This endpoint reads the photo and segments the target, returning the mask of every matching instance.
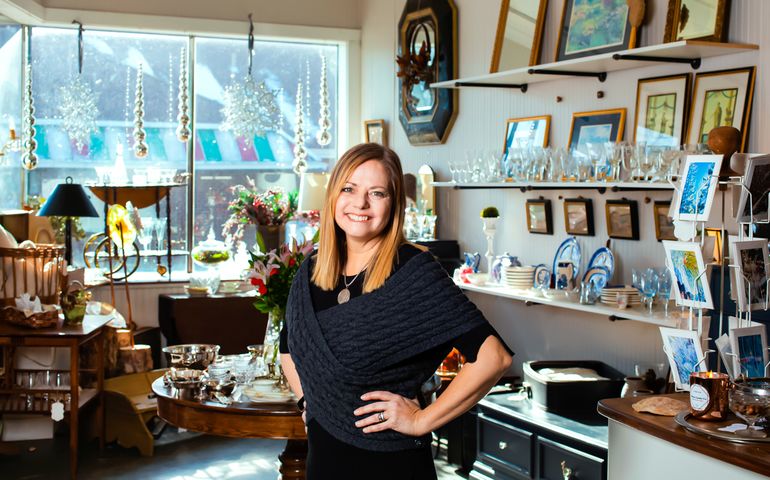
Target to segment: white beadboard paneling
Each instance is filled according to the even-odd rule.
[[[626,139],[632,140],[637,79],[688,71],[682,65],[655,65],[633,70],[612,73],[604,84],[594,79],[575,78],[531,85],[527,93],[495,89],[462,89],[459,95],[459,116],[445,145],[411,147],[398,121],[396,82],[386,91],[383,78],[393,78],[396,47],[395,31],[405,0],[366,0],[362,8],[363,59],[375,55],[364,71],[362,111],[379,113],[387,103],[386,118],[391,125],[390,144],[402,158],[405,171],[415,172],[422,162],[433,166],[439,180],[450,180],[447,160],[463,160],[469,149],[501,148],[505,118],[547,114],[552,115],[551,144],[560,147],[567,143],[572,112],[614,108],[627,108]],[[619,261],[615,281],[630,280],[630,269],[663,265],[663,247],[655,239],[651,204],[643,201],[671,198],[672,192],[625,192],[600,194],[594,191],[554,191],[522,193],[516,190],[454,190],[443,187],[437,191],[440,238],[458,239],[463,250],[485,252],[486,243],[478,216],[483,206],[496,205],[502,216],[495,243],[495,252],[508,251],[528,263],[550,263],[556,247],[565,237],[561,197],[584,197],[593,199],[596,237],[580,237],[585,259],[607,240],[604,213],[604,199],[627,197],[639,201],[641,241],[614,240],[611,245]],[[516,352],[515,370],[520,372],[520,362],[528,359],[590,358],[602,360],[627,373],[632,373],[634,364],[663,362],[658,330],[652,326],[628,322],[609,322],[605,317],[561,311],[550,307],[530,307],[500,298],[471,293],[471,297]],[[762,134],[768,123],[766,92],[770,83],[764,75],[764,66],[770,64],[770,33],[765,24],[770,15],[770,3],[765,0],[732,1],[728,39],[733,42],[759,44],[759,51],[705,59],[700,72],[755,65],[759,67],[752,114],[749,151],[770,152],[770,138]],[[500,4],[498,0],[456,0],[459,23],[459,76],[479,75],[488,72]],[[526,232],[524,201],[541,195],[552,200],[555,236],[531,235]],[[648,22],[641,33],[641,45],[661,43],[663,37],[668,0],[648,0]],[[553,62],[563,1],[550,0],[540,62]],[[717,225],[721,203],[717,198],[710,224]],[[596,95],[600,89],[605,95],[600,101]],[[556,103],[556,96],[564,97],[561,103]]]

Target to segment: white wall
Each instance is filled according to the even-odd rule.
[[[366,0],[362,9],[362,119],[385,118],[390,125],[389,143],[401,157],[406,171],[415,172],[423,162],[433,166],[439,180],[449,180],[448,160],[463,160],[467,149],[502,147],[505,118],[552,114],[551,145],[562,146],[567,143],[572,112],[623,107],[628,109],[627,131],[633,128],[637,79],[687,71],[684,66],[654,66],[610,74],[606,83],[578,78],[531,85],[527,93],[494,89],[463,89],[459,95],[459,115],[445,145],[411,147],[398,120],[395,55],[397,48],[396,30],[405,0]],[[484,252],[486,244],[477,215],[484,206],[497,205],[503,218],[496,237],[496,252],[508,251],[530,264],[550,263],[557,245],[566,237],[560,196],[593,198],[596,236],[580,238],[584,260],[607,240],[604,216],[604,199],[627,197],[639,201],[641,241],[612,240],[612,248],[619,263],[614,281],[630,281],[630,268],[663,265],[663,248],[655,239],[651,204],[644,203],[645,199],[669,199],[672,194],[636,192],[598,194],[590,191],[552,191],[522,193],[517,190],[461,190],[439,189],[438,202],[440,238],[458,239],[463,250]],[[609,322],[607,318],[540,306],[527,308],[520,303],[480,294],[470,295],[517,353],[515,370],[520,371],[520,361],[535,359],[600,359],[629,374],[635,363],[664,361],[657,327],[633,322]],[[729,28],[730,41],[760,44],[760,51],[705,60],[699,72],[753,65],[759,66],[751,124],[750,151],[770,151],[770,139],[763,134],[768,124],[766,93],[770,84],[762,69],[770,57],[770,33],[762,26],[770,15],[770,3],[765,0],[744,0],[733,2]],[[500,4],[499,0],[456,0],[459,23],[459,76],[472,76],[488,72]],[[524,200],[542,195],[552,201],[555,235],[528,235],[524,215]],[[648,18],[652,19],[641,33],[642,46],[662,42],[668,0],[648,0]],[[552,62],[563,0],[550,0],[541,63]],[[605,91],[604,99],[596,99],[597,90]],[[715,201],[714,212],[719,212],[721,203]],[[556,104],[556,95],[565,99]]]

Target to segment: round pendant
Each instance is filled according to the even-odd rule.
[[[350,299],[350,291],[346,288],[342,289],[337,296],[338,304],[342,304],[348,302]]]

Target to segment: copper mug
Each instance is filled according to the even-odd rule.
[[[721,421],[727,418],[729,407],[728,394],[729,382],[729,378],[727,374],[714,372],[692,372],[690,376],[690,412],[693,417],[705,421]]]

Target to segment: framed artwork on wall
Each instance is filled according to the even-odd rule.
[[[629,8],[626,0],[565,0],[558,37],[555,61],[560,61],[635,48],[636,36],[632,34],[632,28],[629,22]]]
[[[633,240],[639,240],[638,206],[636,201],[632,200],[620,199],[622,200],[606,200],[605,208],[608,236],[611,238]]]
[[[615,109],[575,113],[573,113],[572,122],[568,144],[571,149],[579,150],[586,147],[588,143],[622,142],[624,130],[626,114],[626,108]]]
[[[531,199],[526,201],[526,214],[528,231],[531,233],[553,235],[553,226],[551,210],[551,201],[547,199]]]
[[[670,240],[677,240],[677,239],[674,233],[674,225],[669,213],[671,205],[671,201],[655,201],[653,206],[656,237],[657,241]]]
[[[641,79],[637,83],[637,92],[634,131],[634,143],[644,143],[648,146],[677,147],[683,143],[686,123],[686,116],[689,111],[690,88],[692,76],[689,72],[685,74]]]
[[[381,119],[369,120],[364,121],[366,143],[377,143],[384,146],[387,146],[387,133],[385,120]]]
[[[503,153],[507,153],[510,148],[528,148],[538,146],[547,147],[549,143],[550,123],[551,119],[550,115],[521,118],[513,118],[506,120],[506,129]]]
[[[737,69],[700,73],[696,73],[693,98],[688,122],[687,139],[687,144],[707,143],[708,135],[713,128],[724,126],[731,126],[741,131],[742,139],[739,151],[743,152],[747,145],[755,80],[755,66]]]
[[[566,232],[571,235],[594,236],[594,228],[593,207],[591,199],[575,198],[573,199],[564,199],[564,216]]]
[[[490,73],[539,64],[540,52],[548,0],[501,0],[501,4],[491,64]]]
[[[664,39],[664,43],[686,40],[698,40],[720,42],[726,42],[730,7],[730,0],[669,0]]]

